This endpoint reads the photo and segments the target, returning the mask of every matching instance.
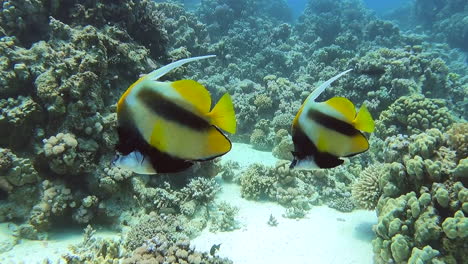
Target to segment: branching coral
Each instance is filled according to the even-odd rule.
[[[456,151],[457,157],[460,158],[464,158],[468,157],[468,123],[464,122],[466,123],[454,123],[450,129],[447,132],[445,136],[448,143],[451,148]]]
[[[373,164],[368,167],[361,172],[360,176],[357,181],[353,184],[352,189],[352,197],[356,205],[364,209],[370,210],[374,210],[380,197],[382,193],[381,189],[379,185],[379,180],[382,175],[385,171],[384,165],[380,164]]]
[[[236,219],[236,216],[240,208],[230,205],[226,202],[221,202],[216,205],[216,210],[209,215],[213,214],[211,221],[210,231],[231,231],[239,228],[239,223]]]
[[[119,260],[126,254],[126,250],[122,245],[121,239],[106,239],[95,236],[95,231],[92,227],[88,225],[84,231],[84,235],[83,240],[80,244],[70,246],[70,252],[66,253],[62,257],[67,264],[73,264],[86,263],[90,264],[111,263],[119,263]]]
[[[216,193],[220,190],[220,186],[216,182],[214,179],[209,179],[198,177],[200,178],[194,178],[190,181],[188,185],[182,189],[181,188],[181,192],[184,196],[185,201],[189,200],[193,200],[199,203],[207,203],[214,200]]]
[[[165,215],[157,215],[156,213],[152,213],[147,216],[143,216],[141,220],[134,225],[125,237],[124,246],[131,251],[143,245],[148,240],[159,235],[163,235],[168,237],[168,239],[175,240],[185,240],[189,238],[189,230],[188,222],[185,222],[184,218],[179,216]]]
[[[190,242],[187,240],[179,240],[175,241],[163,235],[157,235],[148,240],[140,247],[134,250],[132,256],[129,257],[123,260],[122,264],[137,264],[152,263],[156,264],[171,263],[189,263],[200,264],[204,263],[209,264],[231,264],[232,261],[215,256],[209,256],[208,253],[201,253],[196,251],[190,246]]]

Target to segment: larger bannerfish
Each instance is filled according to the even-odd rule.
[[[292,125],[292,136],[294,144],[293,159],[290,168],[304,169],[325,168],[332,168],[340,165],[345,161],[339,157],[350,157],[366,151],[369,147],[368,140],[361,131],[366,132],[373,132],[374,128],[374,122],[370,114],[364,104],[357,112],[352,102],[346,98],[340,97],[334,97],[324,102],[316,102],[315,100],[331,83],[352,70],[347,70],[331,78],[311,93],[302,105],[295,118]]]
[[[124,167],[143,174],[176,172],[184,170],[197,161],[206,161],[226,154],[231,148],[231,142],[223,133],[221,129],[230,133],[236,133],[236,122],[234,108],[229,94],[224,94],[216,105],[211,110],[211,96],[207,89],[198,82],[191,80],[180,80],[172,82],[161,82],[156,80],[171,70],[191,61],[215,57],[211,55],[180,60],[165,66],[142,77],[128,88],[118,101],[117,108],[118,131],[119,141],[116,148],[120,156],[114,159],[113,164]]]

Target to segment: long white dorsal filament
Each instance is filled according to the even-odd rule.
[[[145,79],[154,81],[157,80],[172,70],[181,66],[187,63],[208,58],[214,57],[217,55],[207,55],[205,56],[201,56],[183,59],[173,62],[160,68],[153,71],[145,76],[144,77]]]
[[[311,93],[307,99],[307,101],[311,100],[314,101],[326,88],[330,86],[330,84],[345,74],[353,70],[351,69],[349,69],[343,72],[342,72],[326,81],[317,88]]]

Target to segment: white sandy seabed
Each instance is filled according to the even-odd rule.
[[[198,250],[209,251],[213,244],[222,244],[216,255],[230,259],[236,264],[281,264],[286,263],[309,264],[362,264],[373,263],[371,241],[374,235],[371,229],[377,220],[375,212],[359,210],[348,213],[342,213],[324,206],[312,208],[303,219],[296,220],[281,217],[286,209],[276,203],[248,201],[240,197],[240,187],[235,184],[222,184],[222,192],[216,197],[217,201],[225,201],[239,208],[238,219],[242,227],[236,231],[212,233],[206,229],[196,238],[192,241],[192,245]],[[0,254],[0,263],[10,264],[25,263],[40,263],[48,257],[55,264],[66,251],[69,244],[81,242],[81,234],[74,232],[67,232],[60,234],[52,234],[49,241],[32,241],[24,240],[10,251]],[[223,157],[223,162],[229,160],[237,161],[244,168],[253,163],[259,163],[274,166],[277,160],[268,152],[260,152],[252,149],[248,144],[234,144],[232,151]],[[4,239],[10,235],[6,224],[0,224],[0,239]],[[270,215],[274,216],[278,221],[278,226],[271,226],[267,224]],[[116,234],[98,232],[98,236],[112,236]]]

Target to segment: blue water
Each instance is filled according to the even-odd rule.
[[[364,0],[364,4],[370,9],[374,10],[377,14],[381,14],[386,12],[392,9],[398,8],[399,7],[406,3],[410,2],[410,0]]]
[[[290,7],[292,11],[293,17],[294,19],[300,16],[305,8],[306,4],[307,4],[307,0],[287,0],[287,2]]]
[[[410,2],[410,0],[363,0],[365,6],[374,11],[378,14],[382,14],[392,9],[397,8],[406,3]],[[287,0],[288,4],[292,10],[293,18],[296,18],[300,16],[305,8],[306,4],[307,4],[308,0]]]

